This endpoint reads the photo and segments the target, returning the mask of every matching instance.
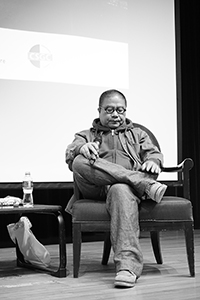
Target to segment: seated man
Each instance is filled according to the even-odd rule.
[[[114,260],[116,268],[115,287],[133,287],[136,281],[141,276],[143,265],[143,258],[139,242],[138,205],[140,201],[144,201],[148,197],[159,203],[164,195],[167,186],[156,181],[163,162],[163,156],[156,146],[154,146],[149,137],[145,132],[138,128],[134,127],[132,121],[126,118],[126,112],[127,102],[125,97],[120,91],[114,90],[108,90],[101,95],[99,101],[99,118],[94,120],[92,128],[77,133],[73,142],[67,147],[66,154],[66,161],[70,169],[74,174],[74,178],[80,191],[85,198],[97,199],[101,199],[106,201],[107,208],[111,218],[111,241],[114,254]]]

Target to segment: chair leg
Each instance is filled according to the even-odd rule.
[[[81,246],[82,238],[81,229],[81,225],[79,224],[73,224],[73,274],[74,278],[78,278],[79,272],[80,263],[81,251]]]
[[[194,240],[193,223],[191,222],[189,223],[185,223],[185,231],[184,229],[185,235],[186,248],[187,254],[188,264],[191,277],[195,277],[194,256]]]
[[[157,264],[162,264],[163,262],[161,253],[160,242],[159,232],[157,231],[151,231],[150,233],[152,246],[154,254]]]
[[[102,265],[107,265],[109,259],[111,248],[110,233],[109,231],[107,234],[106,232],[106,236],[104,242],[103,256],[102,259]]]

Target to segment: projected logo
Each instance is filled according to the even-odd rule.
[[[51,52],[45,47],[41,45],[38,44],[38,45],[33,46],[30,50],[28,54],[28,58],[29,60],[35,67],[40,68],[44,68],[48,66],[52,61],[53,60]]]

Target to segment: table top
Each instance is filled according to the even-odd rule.
[[[0,214],[12,214],[29,213],[51,213],[60,212],[62,211],[62,207],[59,205],[49,205],[37,204],[32,207],[28,207],[20,206],[16,207],[10,206],[0,206]]]

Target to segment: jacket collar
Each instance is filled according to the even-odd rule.
[[[92,126],[93,126],[93,130],[96,132],[108,132],[112,130],[108,127],[104,126],[100,123],[100,119],[99,118],[95,118],[97,119],[94,119]],[[133,128],[133,124],[132,121],[127,118],[126,117],[125,123],[122,124],[122,125],[115,129],[115,132],[119,132],[126,131]]]

